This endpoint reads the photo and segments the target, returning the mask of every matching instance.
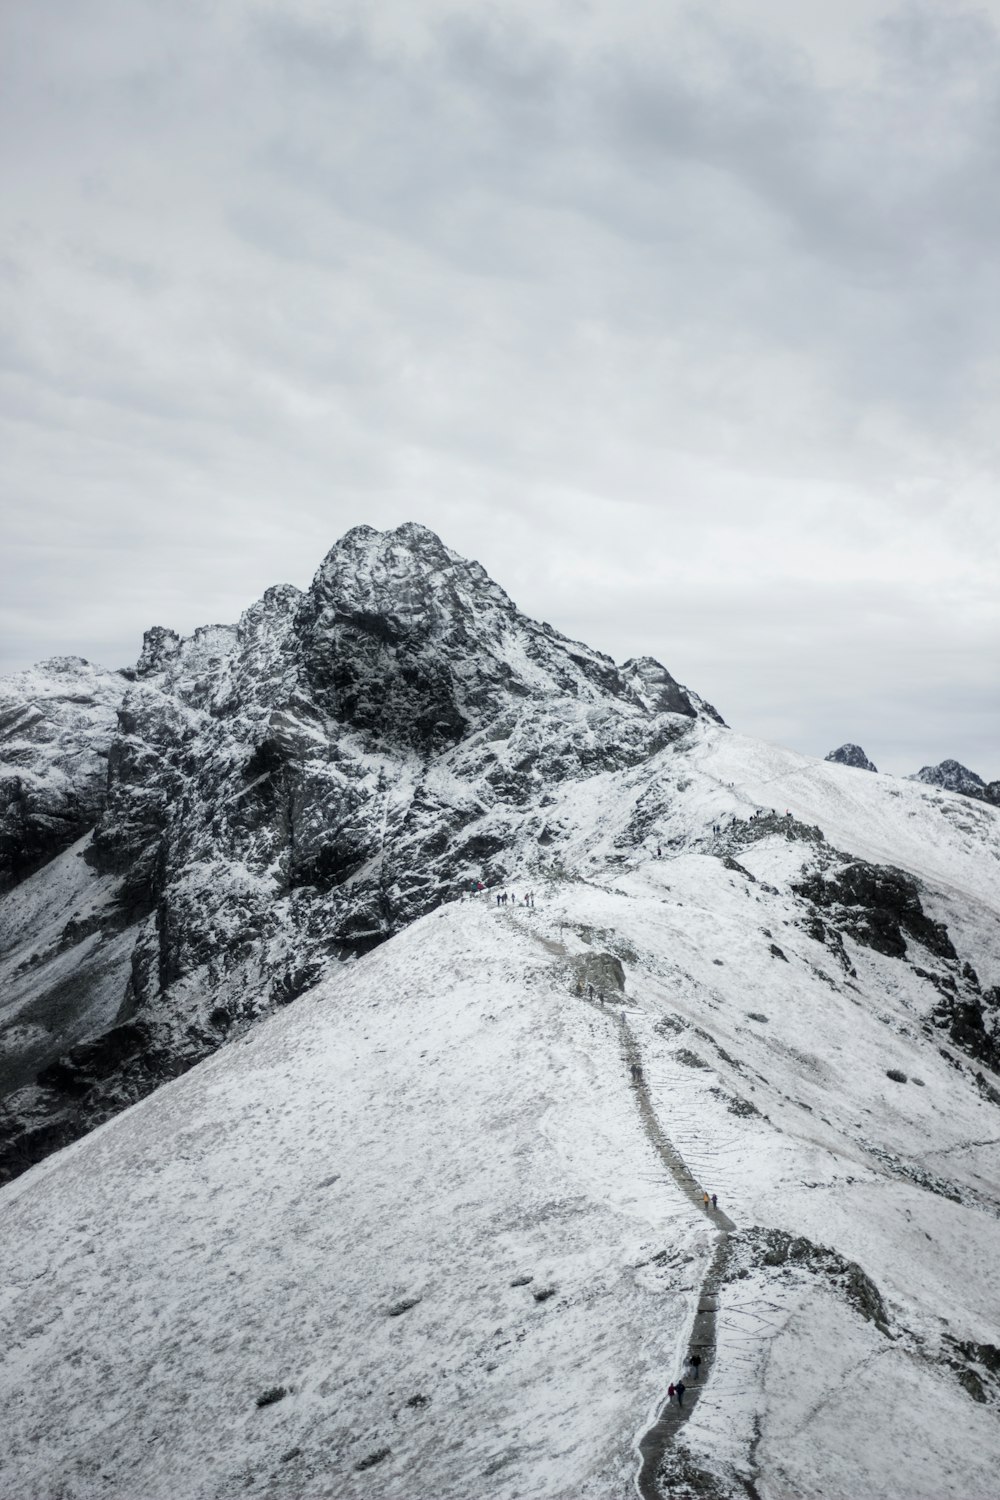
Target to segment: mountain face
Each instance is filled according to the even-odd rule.
[[[77,660],[58,659],[5,683],[0,701],[5,737],[0,800],[0,880],[12,896],[0,912],[0,979],[4,989],[0,1172],[8,1177],[205,1056],[229,1036],[315,983],[334,961],[366,951],[470,883],[505,881],[513,852],[541,854],[556,838],[547,813],[554,785],[639,765],[698,720],[721,722],[715,711],[649,658],[624,666],[525,617],[477,563],[464,561],[424,528],[408,524],[389,534],[359,526],[330,551],[307,592],[274,587],[233,626],[205,626],[186,639],[162,627],[149,630],[135,670],[108,674]]]
[[[977,774],[953,759],[947,759],[935,766],[922,767],[911,779],[995,805],[1000,807],[1000,781],[987,783]]]
[[[871,772],[877,772],[877,767],[870,761],[861,747],[852,743],[845,743],[824,757],[827,761]]]
[[[108,750],[116,728],[116,716],[128,684],[123,674],[104,671],[79,658],[59,657],[0,681],[0,893],[14,887],[92,828],[103,810],[107,776]]]
[[[983,798],[800,755],[741,736],[649,657],[616,664],[520,614],[493,581],[420,527],[352,531],[331,551],[309,589],[273,588],[233,626],[149,631],[136,668],[116,674],[61,659],[4,684],[0,1021],[5,1185],[0,1191],[4,1499],[229,1500],[233,1497],[614,1500],[697,1494],[705,1500],[993,1497],[1000,1460],[1000,897],[1000,811]],[[683,1413],[665,1394],[683,1370],[689,1389]]]

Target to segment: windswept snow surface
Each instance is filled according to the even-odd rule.
[[[547,952],[495,910],[469,901],[427,918],[225,1052],[19,1180],[3,1193],[2,1249],[9,1356],[0,1375],[7,1418],[0,1493],[13,1497],[295,1495],[442,1497],[475,1494],[608,1496],[628,1494],[635,1436],[675,1372],[712,1231],[652,1159],[623,1078],[616,1020],[569,996]],[[285,1399],[258,1410],[255,1399],[275,1385],[289,1388]],[[391,1450],[372,1472],[355,1466],[383,1448]]]

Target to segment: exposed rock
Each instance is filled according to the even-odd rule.
[[[576,977],[576,985],[586,991],[590,985],[595,991],[620,996],[624,993],[625,975],[621,961],[613,954],[604,952],[575,955],[571,963]]]
[[[288,1393],[287,1387],[281,1386],[275,1386],[266,1390],[256,1398],[256,1407],[261,1408],[274,1404],[283,1399]]]
[[[955,1372],[958,1379],[973,1400],[982,1405],[991,1400],[995,1405],[1000,1399],[1000,1348],[994,1345],[959,1340],[945,1334],[943,1342],[945,1346],[944,1360]]]
[[[705,1060],[691,1050],[686,1048],[681,1048],[673,1054],[676,1060],[688,1067],[700,1069],[707,1069],[711,1066]]]
[[[423,1300],[419,1297],[413,1297],[399,1300],[387,1309],[387,1316],[394,1318],[400,1316],[419,1304]]]
[[[354,1466],[355,1470],[361,1472],[375,1466],[383,1461],[390,1456],[392,1450],[388,1447],[383,1447],[372,1452],[356,1462]]]
[[[995,805],[1000,807],[1000,781],[985,782],[983,778],[954,759],[947,759],[935,766],[925,766],[908,778]]]
[[[108,778],[108,753],[115,732],[117,711],[129,684],[123,674],[97,667],[78,657],[57,657],[0,681],[0,893],[20,883],[91,829],[103,812]]]
[[[681,686],[661,664],[651,657],[641,657],[625,661],[621,668],[622,675],[634,691],[653,713],[665,712],[676,713],[694,718],[699,712],[721,724],[723,720],[715,708],[690,690]]]
[[[953,1044],[969,1056],[985,1064],[1000,1075],[1000,987],[993,987],[980,995],[942,992],[942,998],[931,1013],[930,1019],[933,1025],[945,1031]]]
[[[877,767],[872,763],[859,745],[852,743],[845,743],[825,756],[827,761],[871,772],[877,772]]]
[[[955,961],[957,956],[944,925],[927,917],[923,911],[915,881],[901,870],[885,866],[876,866],[860,860],[851,860],[834,869],[810,875],[791,887],[794,892],[825,912],[827,920],[863,945],[894,958],[906,958],[908,936],[939,957]]]
[[[730,1280],[747,1264],[804,1271],[819,1275],[865,1319],[874,1323],[882,1333],[889,1333],[889,1319],[879,1289],[856,1262],[849,1261],[832,1249],[817,1244],[803,1236],[792,1236],[782,1230],[755,1226],[734,1232],[730,1237],[726,1275]]]

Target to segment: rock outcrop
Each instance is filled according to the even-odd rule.
[[[109,748],[115,731],[117,712],[129,683],[122,673],[103,670],[78,657],[57,657],[0,681],[0,894],[21,882],[92,828],[103,810]]]
[[[1000,807],[1000,780],[987,783],[979,775],[953,759],[947,759],[935,766],[925,766],[908,779],[934,786],[985,802]]]
[[[877,768],[869,759],[862,748],[858,745],[853,743],[845,743],[825,756],[827,761],[871,772],[877,772]]]

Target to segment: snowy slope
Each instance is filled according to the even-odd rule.
[[[633,1432],[677,1360],[708,1235],[696,1212],[656,1169],[623,1085],[616,1022],[569,997],[547,952],[490,908],[469,901],[429,917],[218,1057],[4,1190],[3,1263],[9,1328],[4,1403],[15,1402],[0,1478],[3,1495],[212,1495],[233,1493],[442,1496],[482,1492],[510,1494],[627,1494]],[[255,1398],[278,1383],[292,1389],[281,1403],[258,1411]],[[355,1464],[387,1445],[391,1450],[374,1478]],[[668,1246],[669,1265],[634,1267]],[[393,1306],[418,1297],[417,1305],[394,1318]]]
[[[836,1280],[804,1265],[767,1266],[740,1242],[720,1300],[719,1349],[711,1381],[678,1445],[686,1465],[728,1495],[748,1475],[761,1496],[990,1496],[1000,1452],[996,1391],[976,1402],[958,1376],[975,1366],[959,1346],[1000,1346],[998,1110],[914,1028],[911,989],[881,956],[858,953],[857,993],[841,995],[797,958],[775,959],[759,927],[780,925],[783,901],[702,854],[642,863],[607,886],[567,878],[539,887],[539,906],[498,909],[491,897],[446,904],[230,1048],[2,1191],[8,1349],[2,1389],[13,1418],[0,1483],[5,1496],[225,1496],[608,1496],[633,1494],[637,1443],[681,1365],[715,1238],[711,1222],[679,1192],[645,1137],[622,1053],[622,1019],[638,1043],[656,1115],[699,1179],[718,1193],[737,1225],[802,1236],[859,1264],[884,1298],[887,1332],[862,1317]],[[603,950],[624,960],[627,1000],[577,997],[574,963]],[[891,1064],[921,1075],[923,1086],[886,1079]],[[256,1398],[279,1385],[289,1394],[260,1409]]]

